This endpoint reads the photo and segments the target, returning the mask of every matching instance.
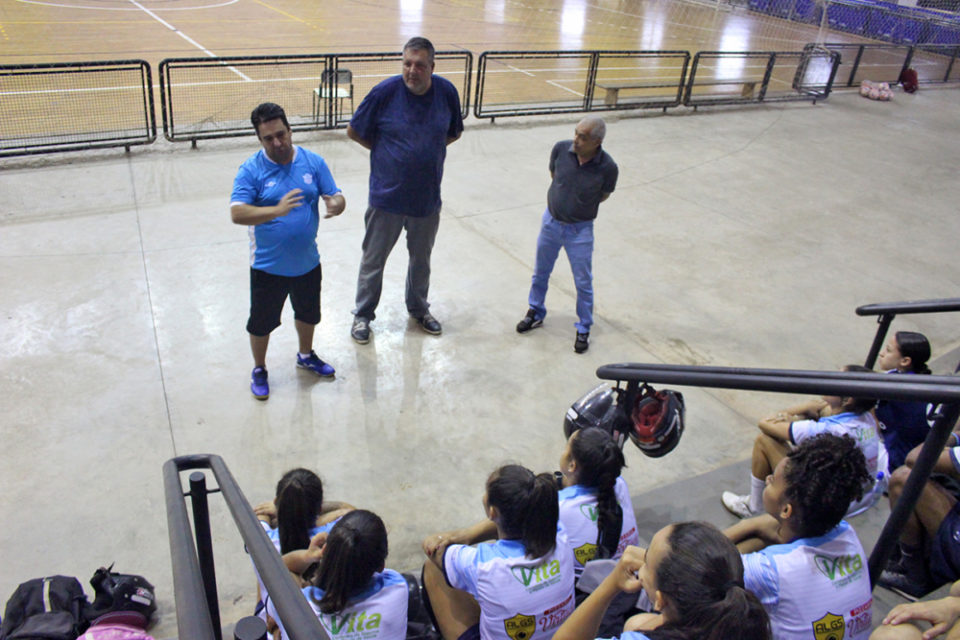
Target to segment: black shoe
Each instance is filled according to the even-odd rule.
[[[884,570],[878,580],[877,584],[897,593],[910,600],[917,601],[928,593],[934,589],[927,581],[917,581],[902,573]]]
[[[516,331],[519,333],[525,333],[535,328],[541,327],[543,323],[542,319],[537,319],[535,310],[531,308],[527,312],[525,317],[516,325]]]
[[[589,332],[584,332],[582,333],[578,332],[575,340],[574,349],[576,353],[583,353],[587,351],[589,347]]]
[[[353,340],[360,344],[367,344],[370,339],[370,333],[369,320],[360,316],[356,316],[352,325],[351,332],[351,336]]]
[[[441,324],[428,312],[421,317],[416,319],[421,329],[427,333],[434,335],[440,335],[442,332]]]

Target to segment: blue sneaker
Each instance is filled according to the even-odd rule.
[[[305,369],[310,371],[321,377],[332,377],[335,373],[335,369],[330,365],[326,363],[318,357],[313,350],[307,358],[303,358],[298,352],[297,357],[297,367]]]
[[[259,400],[267,400],[269,396],[268,371],[263,367],[257,367],[252,370],[250,388],[254,397]]]

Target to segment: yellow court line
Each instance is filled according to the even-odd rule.
[[[318,27],[310,22],[294,15],[272,6],[266,3],[261,0],[253,0],[254,2],[283,15],[293,20],[300,22],[309,26],[314,29],[317,29]]]

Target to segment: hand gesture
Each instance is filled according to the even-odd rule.
[[[323,218],[329,218],[337,216],[341,214],[345,208],[345,200],[342,195],[338,194],[331,196],[325,195],[321,195],[326,207],[326,213]]]
[[[433,558],[438,552],[441,556],[447,546],[457,543],[456,531],[450,531],[431,535],[424,539],[422,543],[422,548],[424,552],[428,557]]]
[[[619,589],[629,593],[634,593],[639,592],[643,585],[639,576],[639,572],[645,564],[646,558],[646,550],[636,546],[631,545],[625,549],[623,555],[618,562],[612,573]]]
[[[960,615],[960,598],[949,596],[948,597],[931,601],[900,604],[893,608],[883,621],[884,625],[894,625],[901,624],[914,620],[922,620],[928,622],[933,626],[923,633],[924,640],[929,640],[947,631],[957,620]],[[954,628],[947,637],[951,639],[960,637],[960,628]]]
[[[292,210],[302,205],[304,200],[301,189],[295,188],[285,194],[280,200],[275,207],[277,213],[276,217],[282,217],[287,215]]]

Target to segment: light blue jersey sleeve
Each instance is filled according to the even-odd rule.
[[[446,579],[450,586],[467,592],[475,596],[477,595],[477,579],[478,575],[477,556],[477,548],[464,545],[454,544],[446,548],[443,559],[443,567]]]
[[[341,191],[337,186],[330,170],[324,159],[315,153],[309,156],[311,160],[312,171],[318,180],[318,186],[320,194],[330,196],[337,194]]]
[[[761,552],[756,552],[742,555],[742,559],[744,567],[744,578],[745,588],[756,596],[765,607],[779,604],[779,576],[777,568],[771,559],[765,554]]]
[[[797,444],[810,437],[817,435],[825,430],[823,425],[818,420],[803,420],[790,423],[789,430],[789,439],[793,444]]]
[[[231,204],[246,204],[251,205],[256,202],[258,188],[256,178],[253,170],[251,166],[252,159],[244,162],[239,169],[234,181],[231,197]]]

